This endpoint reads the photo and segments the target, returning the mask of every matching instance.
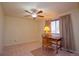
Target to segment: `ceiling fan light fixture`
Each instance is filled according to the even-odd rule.
[[[38,17],[45,17],[39,14],[44,12],[42,10],[32,9],[30,10],[33,12],[31,12],[27,10],[24,11],[28,13],[29,13],[32,18],[34,19]]]
[[[32,17],[35,18],[38,16],[36,14],[32,14]]]

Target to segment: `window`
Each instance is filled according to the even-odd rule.
[[[59,20],[54,20],[56,21],[52,21],[51,24],[51,33],[56,34],[60,34],[59,27]]]

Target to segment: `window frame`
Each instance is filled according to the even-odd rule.
[[[52,29],[51,32],[52,34],[56,34],[60,35],[60,25],[59,26],[59,33],[52,33]],[[51,20],[51,22],[56,21],[59,21],[60,24],[60,21],[60,19],[54,19],[56,20]],[[55,23],[55,29],[56,27],[56,22]],[[55,32],[56,32],[56,31],[55,30]]]

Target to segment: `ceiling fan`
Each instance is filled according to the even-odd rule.
[[[31,16],[31,18],[32,16],[34,20],[36,17],[45,17],[39,14],[43,13],[43,11],[42,10],[32,9],[30,11],[26,10],[23,10],[28,13],[29,13],[29,15],[25,15],[25,17]]]

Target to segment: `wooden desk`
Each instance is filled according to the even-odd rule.
[[[56,53],[58,53],[58,49],[60,48],[60,50],[62,46],[61,45],[61,40],[62,38],[61,37],[49,36],[43,36],[42,45],[42,46],[47,48],[52,47],[53,49],[52,45],[55,45],[56,47]]]
[[[48,39],[51,41],[48,43],[51,43],[51,45],[56,45],[56,53],[58,53],[58,49],[61,49],[62,45],[61,47],[61,39],[63,38],[57,37],[49,37]]]

